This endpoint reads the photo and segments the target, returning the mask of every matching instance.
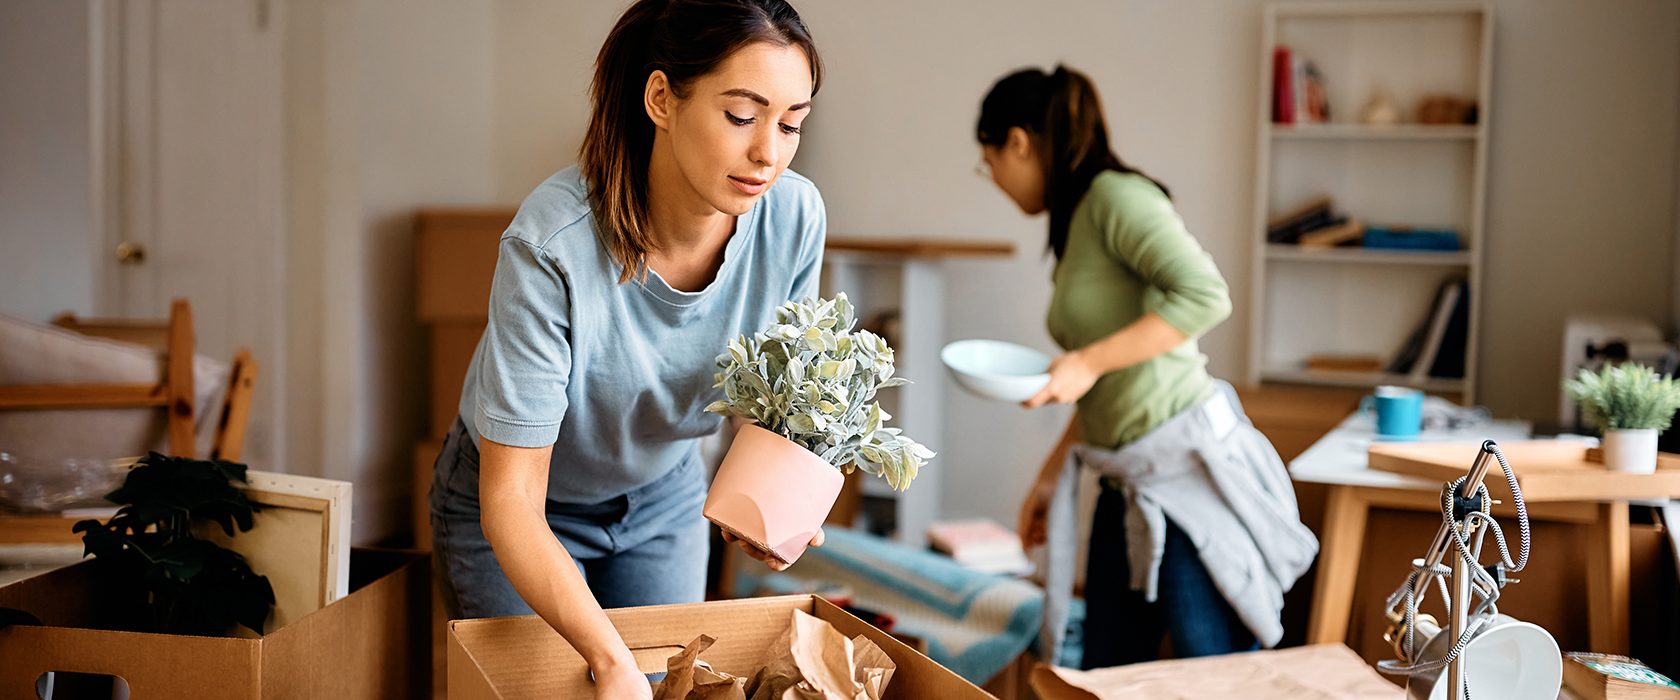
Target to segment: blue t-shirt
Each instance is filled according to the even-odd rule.
[[[788,169],[736,224],[715,279],[700,292],[673,290],[656,272],[619,284],[621,268],[598,237],[584,180],[575,165],[549,178],[526,199],[501,240],[489,308],[489,320],[466,375],[460,411],[472,439],[530,448],[553,445],[547,498],[560,503],[597,503],[645,486],[671,470],[695,448],[695,440],[718,429],[723,419],[702,409],[724,394],[714,387],[715,360],[732,338],[762,330],[783,302],[816,295],[826,228],[825,207],[814,184]]]

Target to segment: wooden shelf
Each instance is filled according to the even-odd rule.
[[[992,240],[843,237],[830,236],[826,239],[825,254],[841,253],[887,255],[901,257],[941,258],[946,257],[1008,257],[1014,255],[1015,247],[1013,242]]]
[[[1273,368],[1261,372],[1261,381],[1329,386],[1368,387],[1387,385],[1411,387],[1430,393],[1465,393],[1467,387],[1464,379],[1427,378],[1421,381],[1413,381],[1409,375],[1381,372],[1339,372],[1335,371]]]
[[[1359,140],[1474,140],[1481,134],[1478,125],[1437,125],[1403,124],[1391,126],[1375,126],[1359,124],[1315,124],[1295,125],[1271,124],[1270,135],[1276,139]]]
[[[1313,18],[1414,17],[1422,15],[1474,15],[1484,11],[1484,4],[1480,2],[1457,0],[1407,0],[1403,2],[1373,2],[1366,0],[1349,1],[1345,0],[1338,2],[1286,2],[1274,4],[1273,9],[1278,18]]]
[[[1470,251],[1438,251],[1341,247],[1328,248],[1306,247],[1297,245],[1272,243],[1266,246],[1266,256],[1268,260],[1334,263],[1419,265],[1435,265],[1469,267],[1475,263],[1475,257]]]

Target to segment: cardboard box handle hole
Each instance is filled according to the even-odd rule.
[[[42,700],[129,700],[130,694],[129,684],[119,676],[102,674],[92,674],[58,671],[60,672],[47,672],[38,677],[35,684],[36,697]]]

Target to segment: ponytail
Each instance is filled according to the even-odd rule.
[[[579,167],[586,182],[597,230],[613,259],[621,265],[620,284],[647,272],[646,255],[654,248],[649,222],[648,176],[655,131],[644,105],[645,84],[654,71],[664,71],[674,95],[682,99],[693,80],[708,73],[741,48],[756,41],[801,48],[812,68],[813,96],[821,84],[821,63],[812,40],[800,17],[785,0],[638,0],[623,14],[606,39],[598,55],[591,87],[592,113],[579,154]]]
[[[1097,175],[1106,170],[1143,175],[1167,194],[1167,187],[1126,164],[1111,150],[1101,101],[1093,83],[1083,74],[1060,65],[1049,75],[1037,69],[1026,69],[1009,75],[998,81],[984,99],[976,129],[977,140],[984,145],[1003,146],[1009,129],[1018,126],[1033,136],[1043,172],[1046,207],[1049,211],[1048,249],[1060,260],[1065,252],[1072,214]]]

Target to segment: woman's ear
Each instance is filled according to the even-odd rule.
[[[660,129],[668,129],[672,113],[674,109],[674,96],[666,74],[660,70],[655,70],[649,75],[644,92],[644,106],[649,117],[656,127]]]
[[[1005,143],[1000,150],[1012,157],[1017,159],[1024,158],[1036,157],[1034,146],[1031,136],[1023,127],[1013,126],[1008,129]]]

